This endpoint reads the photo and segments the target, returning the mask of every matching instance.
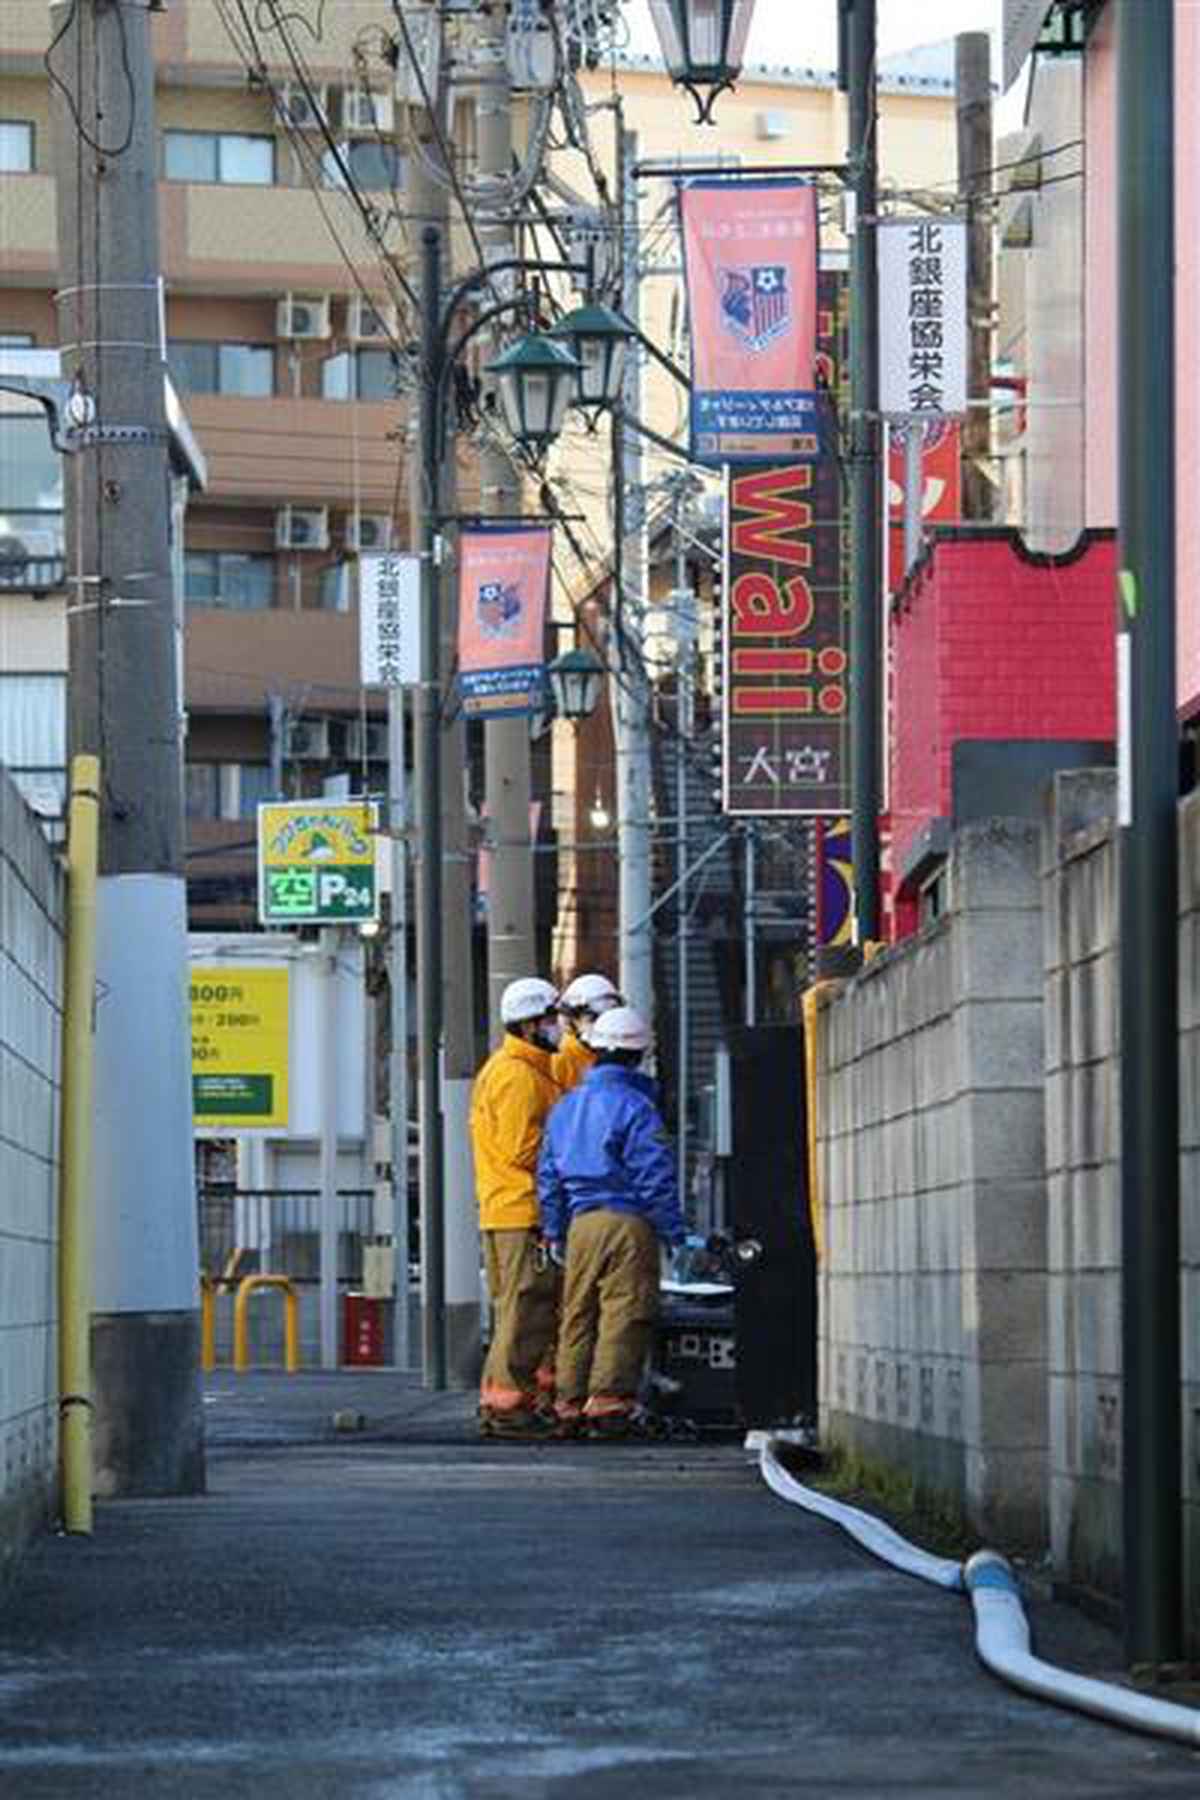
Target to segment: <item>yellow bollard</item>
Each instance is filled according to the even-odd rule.
[[[207,1274],[200,1277],[202,1342],[202,1367],[205,1372],[210,1372],[216,1368],[216,1284]]]
[[[300,1366],[298,1296],[290,1280],[285,1276],[266,1274],[247,1276],[240,1282],[235,1300],[233,1368],[237,1372],[245,1372],[250,1368],[247,1311],[250,1297],[255,1291],[265,1288],[277,1289],[283,1292],[285,1307],[285,1366],[288,1373],[297,1372]]]

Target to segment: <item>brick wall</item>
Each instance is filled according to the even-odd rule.
[[[1085,534],[1073,551],[1060,556],[1032,555],[1013,531],[934,530],[930,546],[896,599],[891,625],[892,718],[889,747],[896,863],[901,871],[918,834],[934,819],[952,817],[952,746],[962,740],[1098,740],[1115,735],[1115,544],[1109,534]]]
[[[0,1581],[30,1532],[49,1514],[55,1487],[57,1432],[56,1224],[58,1159],[58,1100],[64,891],[60,870],[37,824],[4,769],[0,768],[0,1273]]]

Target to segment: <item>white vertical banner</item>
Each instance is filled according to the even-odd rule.
[[[420,612],[421,560],[418,555],[383,552],[360,556],[359,606],[360,610],[360,678],[363,685],[388,688],[418,683],[420,674]]]
[[[879,365],[880,411],[886,417],[962,415],[967,409],[968,334],[967,307],[967,229],[965,220],[923,216],[885,219],[878,223]]]

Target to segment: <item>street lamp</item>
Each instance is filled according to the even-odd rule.
[[[512,435],[520,444],[538,453],[544,451],[562,429],[567,408],[571,401],[581,365],[569,348],[545,334],[533,333],[526,336],[488,365],[486,372],[495,376],[505,420]]]
[[[577,647],[557,657],[547,668],[547,677],[554,701],[556,716],[570,721],[579,721],[591,714],[598,702],[604,675],[604,666],[594,652]]]
[[[743,65],[746,42],[754,10],[755,0],[650,0],[650,9],[665,61],[673,82],[690,92],[697,105],[697,123],[712,123],[712,108],[718,93],[733,87]]]
[[[579,364],[573,399],[576,405],[596,412],[616,404],[621,395],[626,345],[635,334],[631,326],[616,313],[600,305],[590,304],[571,311],[554,325],[549,335],[567,345]]]

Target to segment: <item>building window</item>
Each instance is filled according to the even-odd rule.
[[[184,768],[185,812],[187,818],[197,820],[213,820],[220,816],[219,802],[220,798],[219,765],[212,762],[199,762],[187,761]]]
[[[168,347],[168,358],[171,375],[180,390],[191,394],[212,394],[266,397],[274,393],[274,347],[234,343],[171,340]]]
[[[351,608],[353,565],[346,560],[325,565],[319,572],[318,591],[320,609],[347,613]]]
[[[329,148],[321,157],[322,182],[326,187],[346,189],[348,184],[345,172],[347,168],[354,185],[363,192],[389,192],[402,190],[405,185],[403,157],[395,145],[375,138],[365,138],[350,141],[339,146],[339,155]]]
[[[275,147],[273,138],[238,134],[169,130],[164,133],[164,166],[166,179],[200,183],[255,185],[272,185],[275,178]]]
[[[20,121],[0,121],[0,173],[31,172],[34,167],[34,128],[32,123]]]
[[[185,601],[191,605],[232,610],[257,610],[270,608],[274,600],[275,564],[272,555],[199,551],[186,551],[185,556]]]
[[[338,353],[328,358],[322,363],[322,394],[325,399],[386,401],[395,397],[397,390],[397,362],[390,351],[378,349],[360,349]]]
[[[63,556],[62,460],[51,444],[45,418],[40,410],[35,414],[0,414],[0,586],[24,586],[30,575],[29,564],[47,565]]]
[[[239,779],[238,788],[238,817],[245,820],[256,819],[258,805],[277,797],[274,791],[271,778],[271,770],[269,764],[243,763],[238,766]]]

